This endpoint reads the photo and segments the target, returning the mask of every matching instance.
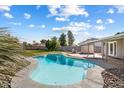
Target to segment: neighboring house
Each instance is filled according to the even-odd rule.
[[[32,50],[42,50],[46,49],[44,45],[37,43],[33,44],[32,45],[27,47],[27,49]]]
[[[102,43],[98,40],[100,39],[95,38],[92,38],[88,39],[78,44],[80,49],[80,52],[85,53],[101,53],[101,48],[102,44],[101,46]]]
[[[102,51],[103,55],[107,57],[108,56],[114,57],[117,58],[124,59],[124,32],[120,33],[119,33],[113,36],[108,37],[104,38],[101,40],[103,42],[102,46],[103,45],[102,47]]]
[[[22,45],[23,49],[32,50],[45,50],[46,48],[44,44],[38,43],[31,44],[29,43],[23,42]]]

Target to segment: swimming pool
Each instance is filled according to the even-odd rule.
[[[90,68],[94,67],[95,65],[94,63],[86,59],[78,59],[65,56],[61,54],[49,54],[45,56],[39,56],[33,57],[37,59],[38,63],[37,68],[36,66],[36,70],[35,68],[30,75],[30,78],[33,80],[42,84],[53,85],[68,85],[77,83],[84,79],[85,79],[85,78],[87,74],[87,70]]]

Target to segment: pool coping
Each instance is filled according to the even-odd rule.
[[[30,73],[36,68],[37,64],[37,60],[31,57],[27,58],[27,60],[31,62],[31,64],[25,68],[18,72],[16,74],[12,79],[11,83],[11,87],[14,88],[102,88],[104,84],[103,79],[101,75],[101,73],[104,69],[103,68],[99,66],[95,66],[94,68],[91,68],[87,70],[87,77],[83,80],[77,83],[70,85],[47,85],[36,82],[29,78]],[[43,56],[42,54],[41,56]]]

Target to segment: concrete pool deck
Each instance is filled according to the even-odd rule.
[[[32,71],[36,68],[37,64],[36,60],[35,60],[32,58],[28,58],[27,60],[31,62],[31,64],[17,73],[15,77],[12,78],[11,85],[12,88],[102,88],[104,84],[103,79],[101,75],[101,73],[104,69],[99,66],[96,66],[93,68],[88,69],[87,74],[87,75],[86,79],[83,80],[75,84],[71,85],[63,85],[59,86],[47,85],[36,82],[32,80],[31,80],[29,76]]]

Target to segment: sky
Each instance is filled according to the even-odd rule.
[[[54,36],[58,37],[59,39],[60,34],[65,33],[65,35],[69,29],[74,35],[76,44],[85,40],[92,37],[96,38],[100,38],[110,36],[115,34],[115,33],[124,31],[124,6],[120,6],[96,5],[84,5],[80,6],[76,5],[53,5],[49,6],[45,5],[22,5],[8,6],[4,6],[0,5],[0,27],[9,27],[10,31],[10,33],[14,36],[18,37],[20,41],[26,41],[31,43],[33,41],[39,42],[42,39],[49,39]]]

